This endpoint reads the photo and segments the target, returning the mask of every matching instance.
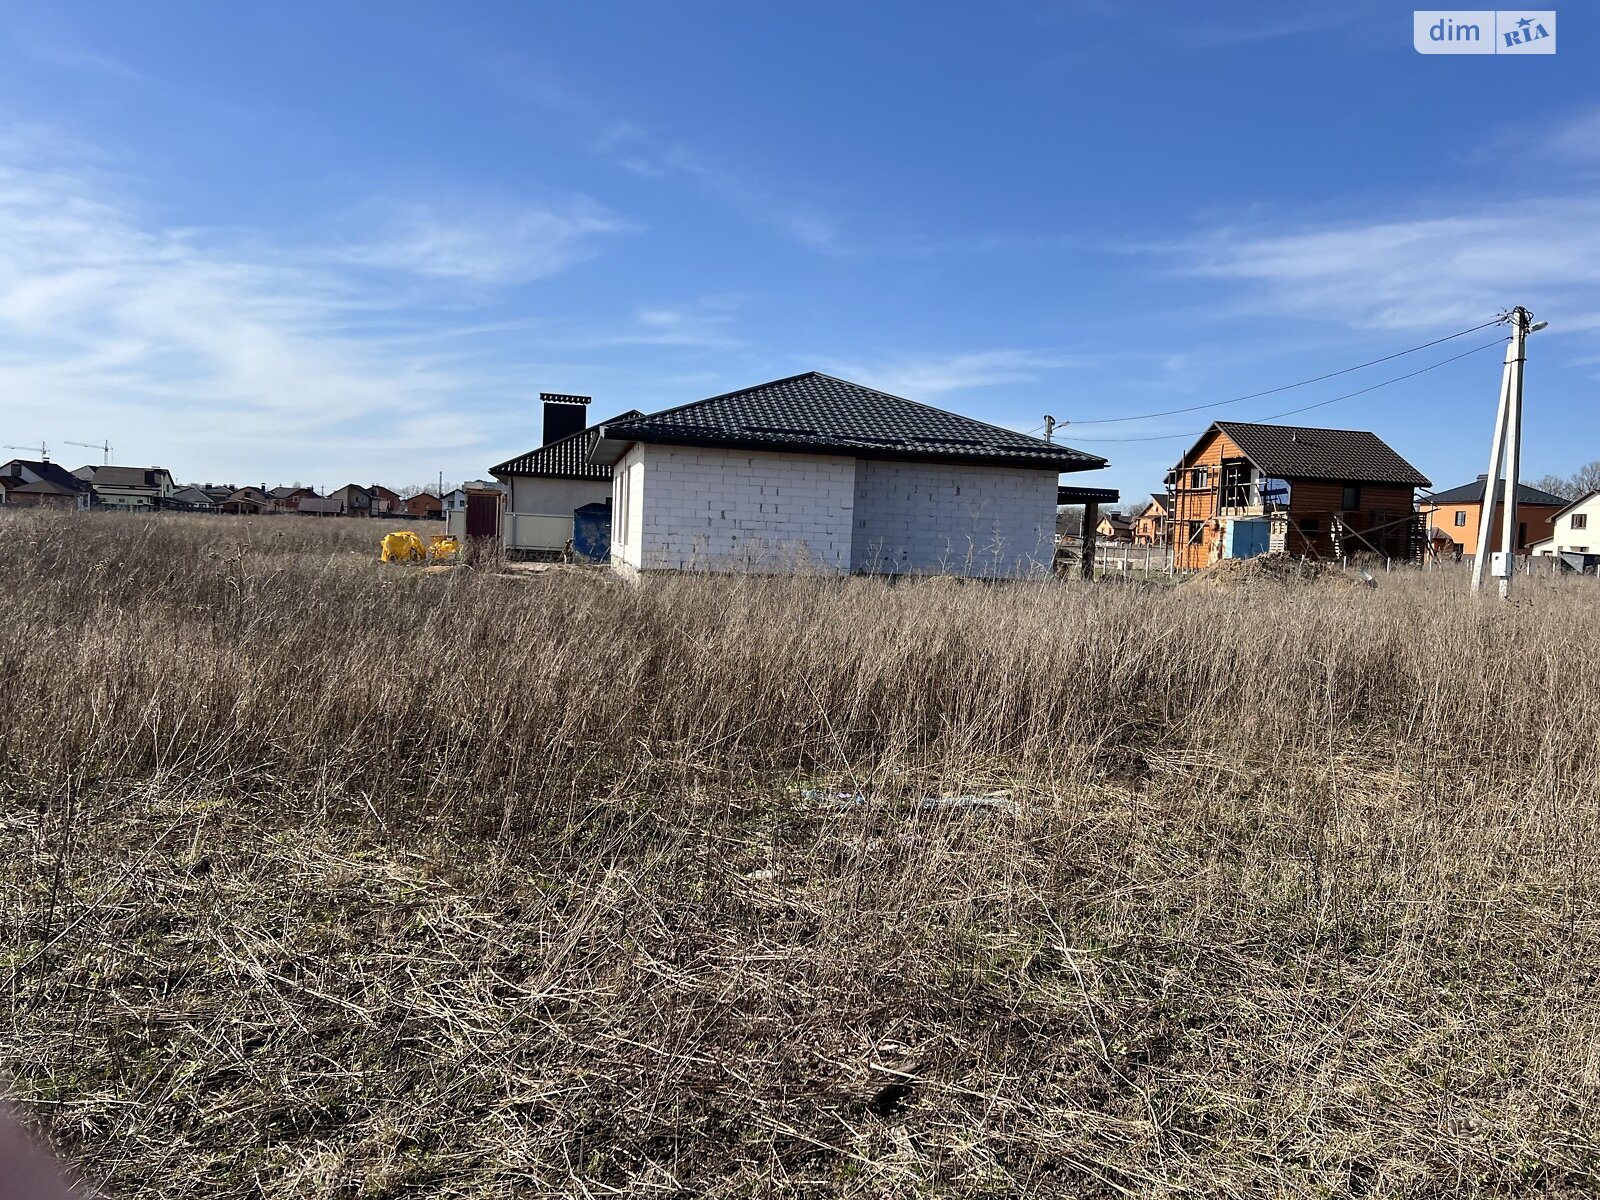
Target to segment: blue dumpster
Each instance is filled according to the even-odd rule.
[[[609,501],[586,504],[575,510],[572,542],[574,558],[580,561],[604,563],[610,560],[611,505]]]

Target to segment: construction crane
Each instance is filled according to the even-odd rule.
[[[89,443],[67,440],[65,444],[103,451],[103,465],[110,465],[113,449],[108,440],[100,444]]]
[[[37,447],[39,452],[40,460],[48,460],[48,448],[46,444],[42,442]],[[7,445],[3,448],[30,451],[36,448],[32,446]]]

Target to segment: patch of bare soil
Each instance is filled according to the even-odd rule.
[[[1223,559],[1186,580],[1182,586],[1195,589],[1230,590],[1260,586],[1291,586],[1309,584],[1349,590],[1370,588],[1372,584],[1354,569],[1348,569],[1327,561],[1300,559],[1281,551],[1246,559]]]

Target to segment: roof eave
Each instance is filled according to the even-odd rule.
[[[626,454],[629,447],[634,444],[635,439],[612,438],[608,427],[602,426],[588,456],[588,461],[600,465],[614,466]]]

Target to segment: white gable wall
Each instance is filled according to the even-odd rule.
[[[927,573],[978,576],[1011,576],[1049,568],[1053,558],[1058,476],[1053,470],[861,460],[856,469],[850,558],[852,570],[879,573]]]
[[[1570,552],[1600,553],[1600,492],[1586,498],[1553,520],[1553,536],[1530,547],[1531,552],[1538,555],[1546,555]],[[1496,539],[1500,535],[1496,526]]]

